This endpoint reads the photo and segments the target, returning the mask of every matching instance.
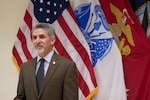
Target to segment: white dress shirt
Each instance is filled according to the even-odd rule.
[[[43,59],[45,59],[44,66],[44,77],[46,74],[50,63],[53,53],[54,55],[54,50],[52,50],[49,54],[44,57]],[[36,69],[36,73],[35,73],[36,75],[40,66],[40,61],[41,57],[39,56],[37,56],[37,62]]]

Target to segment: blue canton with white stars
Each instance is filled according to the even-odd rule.
[[[64,9],[70,5],[69,2],[69,0],[31,0],[34,5],[34,14],[35,16],[39,22],[48,23],[52,24],[62,13]]]

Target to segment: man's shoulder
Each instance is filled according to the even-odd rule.
[[[56,53],[55,52],[54,57],[56,57],[56,59],[60,59],[58,60],[65,62],[70,62],[74,63],[72,59],[71,61],[71,59],[66,57]]]
[[[56,55],[58,59],[65,60],[72,61],[72,60],[62,55],[58,54]]]
[[[36,62],[37,57],[30,59],[22,64],[22,66],[25,65],[23,66],[28,65],[29,65],[33,63],[37,63]]]

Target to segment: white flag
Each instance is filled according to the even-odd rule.
[[[90,54],[93,67],[95,75],[99,90],[97,94],[94,96],[92,100],[126,100],[126,87],[125,87],[123,71],[122,60],[120,52],[116,44],[109,28],[104,14],[100,4],[99,1],[95,0],[70,0],[72,8],[73,8],[81,30],[89,46],[90,50]]]

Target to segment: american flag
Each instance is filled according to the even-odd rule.
[[[37,23],[42,22],[51,24],[51,25],[55,28],[57,37],[56,35],[57,40],[54,48],[59,54],[71,59],[75,62],[76,62],[78,75],[79,85],[79,100],[90,100],[93,95],[97,92],[97,85],[93,70],[92,65],[89,48],[87,43],[84,37],[79,28],[73,11],[70,5],[69,0],[31,0],[27,8],[25,13],[24,18],[20,26],[18,31],[16,40],[12,51],[13,55],[13,60],[15,63],[18,69],[20,69],[20,65],[36,56],[37,56],[37,54],[32,46],[31,35],[32,26]]]

